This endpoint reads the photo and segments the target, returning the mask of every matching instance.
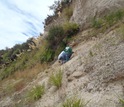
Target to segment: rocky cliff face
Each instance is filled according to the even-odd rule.
[[[93,17],[96,17],[103,16],[108,13],[114,11],[118,9],[120,9],[124,7],[124,1],[122,0],[74,0],[75,8],[74,6],[74,11],[73,15],[71,19],[72,22],[76,22],[76,23],[80,24],[81,28],[89,27],[88,26],[88,25],[90,21]]]

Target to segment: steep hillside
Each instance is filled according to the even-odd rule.
[[[0,103],[1,107],[123,107],[124,105],[124,10],[123,5],[124,7],[124,1],[122,0],[72,0],[72,2],[63,8],[60,16],[51,16],[56,18],[47,24],[45,27],[45,32],[43,35],[44,41],[49,35],[49,29],[54,26],[58,25],[62,25],[69,21],[80,25],[80,32],[72,36],[71,38],[67,39],[69,45],[71,45],[74,53],[69,61],[61,65],[56,59],[56,58],[51,62],[49,66],[45,63],[40,65],[39,60],[30,68],[25,72],[28,74],[33,71],[38,73],[35,74],[33,79],[29,82],[26,81],[26,83],[24,86],[24,81],[20,78],[17,82],[13,79],[7,80],[2,81],[0,93]],[[67,9],[66,12],[70,7],[73,11],[71,11],[71,15],[65,14],[65,8]],[[13,86],[16,87],[16,91],[11,91]],[[42,45],[40,38],[37,43],[41,43]],[[20,82],[19,86],[15,84]],[[57,47],[53,46],[55,49]],[[37,50],[33,52],[38,52]],[[4,95],[5,91],[7,93]]]
[[[75,53],[73,57],[70,61],[63,65],[59,67],[58,63],[53,64],[52,68],[50,68],[48,72],[58,72],[60,68],[63,73],[63,80],[61,88],[57,90],[54,86],[50,86],[47,84],[50,73],[46,73],[46,76],[42,78],[41,79],[38,83],[43,84],[41,83],[45,83],[46,90],[46,94],[34,105],[37,107],[59,107],[59,105],[71,97],[77,97],[83,101],[85,105],[87,103],[86,107],[123,107],[122,106],[119,100],[124,98],[124,92],[123,94],[124,88],[124,60],[123,54],[124,49],[123,48],[124,44],[120,35],[118,34],[117,29],[115,29],[106,34],[102,34],[100,38],[94,38],[90,40],[86,41],[80,43],[75,47],[73,49]],[[82,32],[80,36],[84,36],[86,32]],[[86,106],[79,106],[81,107],[85,107]]]

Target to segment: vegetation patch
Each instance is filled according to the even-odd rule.
[[[78,33],[79,31],[79,25],[75,23],[71,23],[67,22],[63,24],[63,27],[66,37],[70,37]]]
[[[62,74],[63,76],[62,71],[60,71],[56,73],[51,75],[49,80],[51,84],[57,87],[58,88],[60,88],[62,84]]]
[[[32,89],[31,90],[28,94],[28,97],[29,101],[35,101],[41,98],[45,92],[45,90],[44,85],[38,85],[36,86]]]
[[[96,28],[97,29],[101,28],[102,27],[106,27],[107,28],[112,26],[117,23],[117,22],[122,20],[124,16],[124,10],[120,9],[122,10],[118,10],[114,12],[112,12],[105,16],[101,18],[94,18],[92,21],[92,27]]]
[[[67,8],[64,8],[63,12],[64,18],[65,16],[67,20],[69,20],[73,14],[73,9],[70,7],[65,7]]]
[[[94,18],[92,21],[92,27],[97,28],[101,28],[102,27],[104,22],[103,21],[102,19],[98,18]]]
[[[72,37],[73,35],[77,34],[79,30],[79,26],[77,24],[73,23],[66,22],[66,23],[61,26],[52,26],[49,31],[48,34],[48,36],[46,40],[47,41],[47,45],[44,47],[46,47],[44,51],[42,52],[43,54],[41,56],[41,60],[42,64],[44,62],[49,62],[53,60],[54,60],[55,56],[57,56],[65,47],[68,42],[68,39]]]
[[[85,105],[82,101],[81,99],[75,98],[69,98],[71,99],[67,99],[62,105],[62,107],[84,107]]]

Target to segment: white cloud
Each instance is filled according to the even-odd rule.
[[[2,49],[6,47],[11,47],[18,43],[20,43],[24,42],[30,37],[34,36],[38,36],[41,31],[43,31],[43,27],[42,23],[46,17],[47,15],[52,13],[50,12],[48,6],[52,5],[54,2],[54,0],[0,0],[0,49]]]

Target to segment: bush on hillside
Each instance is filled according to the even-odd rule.
[[[52,26],[49,31],[48,33],[47,42],[46,49],[44,51],[42,56],[41,57],[41,62],[48,62],[53,60],[55,56],[59,54],[65,47],[68,41],[67,42],[68,38],[69,38],[74,35],[79,31],[79,26],[77,24],[73,23],[70,23],[68,22],[66,23],[62,26]]]
[[[70,37],[76,34],[79,30],[79,25],[75,23],[71,23],[67,22],[68,23],[63,24],[63,28],[66,36],[67,38],[67,36]]]
[[[47,39],[47,45],[45,45],[45,49],[44,49],[42,54],[41,57],[41,63],[44,62],[48,62],[53,60],[54,58],[56,49],[57,49],[62,42],[62,41],[64,37],[64,31],[62,27],[60,26],[52,26],[49,31]]]
[[[64,32],[63,27],[59,26],[52,26],[49,31],[47,39],[49,48],[56,49],[56,46],[61,42],[64,37]]]

